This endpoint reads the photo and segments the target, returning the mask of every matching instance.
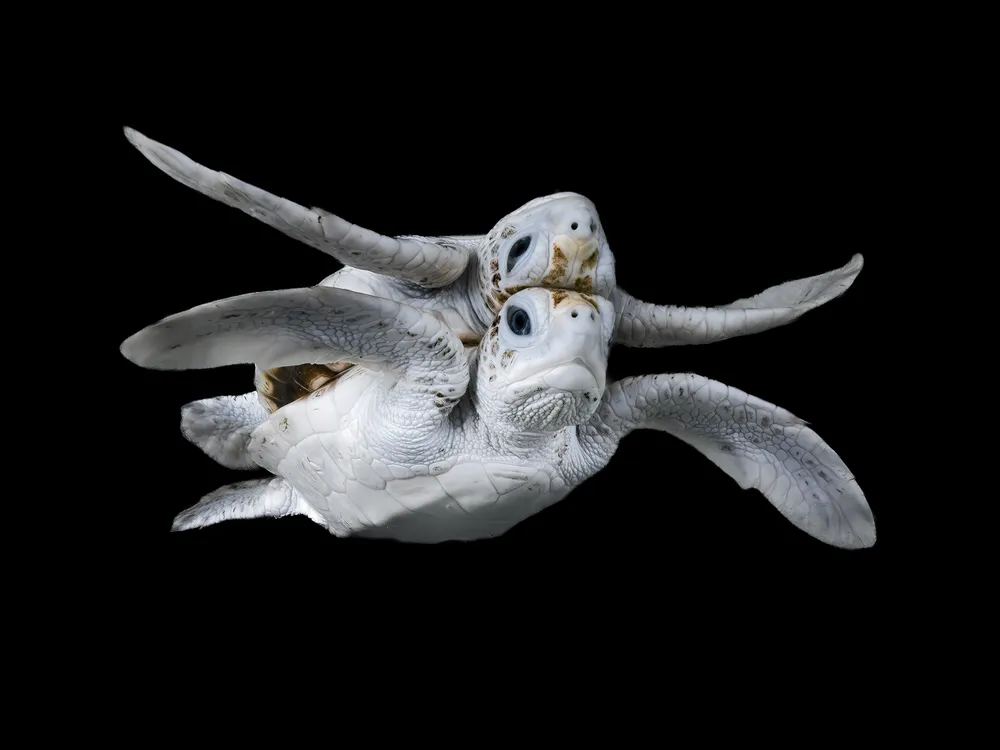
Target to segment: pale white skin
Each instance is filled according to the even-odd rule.
[[[477,348],[469,348],[436,316],[405,304],[341,289],[315,287],[245,295],[193,308],[140,331],[121,345],[123,354],[138,365],[159,369],[194,369],[252,361],[259,369],[333,360],[358,364],[338,381],[269,415],[251,397],[225,397],[197,402],[195,423],[216,420],[216,428],[199,437],[189,422],[185,433],[217,460],[251,460],[277,477],[221,487],[175,519],[175,530],[203,527],[226,519],[303,514],[340,536],[358,535],[427,543],[493,537],[558,501],[607,464],[624,435],[641,428],[664,430],[691,444],[745,488],[757,488],[790,522],[826,544],[855,550],[875,544],[875,521],[862,491],[840,457],[803,422],[785,410],[723,384],[692,374],[649,375],[605,383],[606,363],[616,317],[612,304],[603,298],[542,288],[529,288],[510,296]],[[231,441],[218,443],[217,432],[229,433]]]
[[[534,286],[569,289],[603,296],[612,301],[615,311],[613,342],[631,347],[657,347],[687,344],[704,344],[772,329],[789,323],[847,291],[863,267],[863,257],[856,253],[844,267],[808,278],[787,282],[720,307],[682,307],[641,302],[616,285],[615,263],[593,202],[576,193],[560,193],[536,199],[507,215],[486,235],[390,238],[352,224],[322,209],[303,207],[222,172],[206,168],[176,150],[152,140],[128,127],[124,130],[129,141],[156,166],[176,180],[212,198],[243,211],[294,238],[326,253],[347,266],[323,280],[320,284],[378,296],[436,312],[458,335],[476,340],[483,335],[505,300],[520,288]],[[527,237],[530,247],[512,264],[508,264],[513,247]]]

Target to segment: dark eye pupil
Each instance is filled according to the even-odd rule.
[[[508,314],[508,326],[515,335],[527,335],[530,331],[530,318],[526,311],[520,308],[512,308]]]
[[[508,274],[512,269],[516,262],[529,248],[531,241],[531,237],[522,237],[513,245],[508,255],[507,268]]]

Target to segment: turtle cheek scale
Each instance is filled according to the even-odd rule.
[[[518,397],[510,399],[505,420],[517,430],[534,432],[557,431],[587,421],[596,409],[600,400],[599,391],[595,388],[577,392],[555,390],[547,386],[542,378],[521,388]]]

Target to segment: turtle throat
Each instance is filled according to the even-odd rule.
[[[470,362],[470,385],[471,401],[479,418],[478,422],[489,443],[498,449],[508,449],[519,454],[528,452],[551,440],[556,433],[580,422],[579,416],[580,410],[589,408],[589,404],[582,405],[579,399],[569,395],[546,392],[541,383],[537,383],[534,396],[528,396],[522,403],[510,403],[507,390],[493,374],[497,370],[489,368],[492,358],[484,350],[487,344],[480,344],[479,356]]]

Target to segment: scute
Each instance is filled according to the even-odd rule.
[[[485,506],[491,505],[497,501],[498,495],[483,466],[479,461],[459,464],[440,474],[436,477],[442,488],[443,492],[450,496],[466,513],[474,513]]]
[[[498,494],[502,495],[515,490],[529,482],[534,476],[536,472],[534,467],[511,466],[506,464],[485,463],[484,468],[490,480]]]
[[[500,536],[514,526],[557,502],[569,493],[568,489],[554,489],[548,473],[535,467],[496,463],[485,464],[474,461],[459,464],[438,476],[418,476],[386,482],[385,490],[399,505],[399,512],[384,514],[376,526],[366,528],[357,535],[372,538],[389,538],[404,542],[439,543],[450,541],[471,541]],[[509,478],[511,487],[503,494],[498,494],[493,487],[499,477]]]

